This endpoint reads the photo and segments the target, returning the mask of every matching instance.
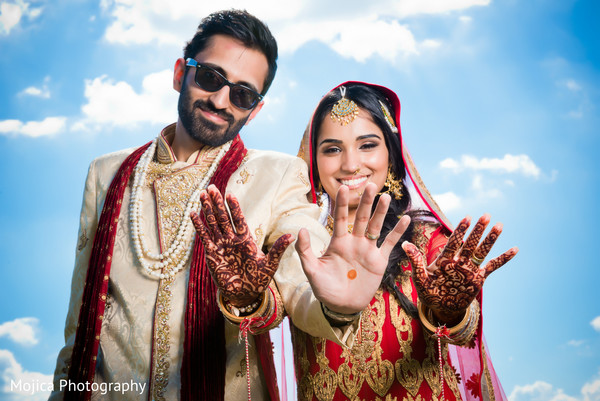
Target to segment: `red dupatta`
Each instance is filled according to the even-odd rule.
[[[226,360],[224,319],[217,306],[216,299],[216,287],[207,269],[202,242],[196,239],[191,263],[187,297],[189,306],[185,313],[185,330],[184,351],[181,370],[181,400],[192,400],[201,397],[217,400],[224,400]],[[124,192],[134,169],[145,150],[151,145],[149,143],[133,151],[121,165],[109,187],[95,236],[84,288],[78,323],[68,376],[70,383],[93,383],[102,323],[105,307],[114,243]],[[223,194],[231,176],[237,169],[248,152],[239,136],[237,136],[212,177],[211,181]],[[274,378],[274,366],[272,360],[272,351],[268,334],[256,336],[256,342],[266,379]],[[65,400],[90,400],[91,390],[82,392],[70,391],[65,392]],[[271,396],[277,398],[276,380],[267,380]]]
[[[495,400],[507,400],[488,353],[482,329],[483,317],[480,315],[473,348],[460,347],[449,345],[448,348],[451,359],[462,380],[459,386],[462,399],[466,401]],[[431,195],[423,182],[403,141],[400,123],[400,114],[401,106],[398,96],[390,89],[382,86],[356,81],[347,81],[333,88],[330,92],[336,90],[340,87],[356,84],[368,86],[382,93],[393,107],[395,121],[401,145],[402,157],[407,175],[403,183],[411,193],[412,208],[416,202],[419,207],[430,211],[441,225],[450,231],[454,229]],[[316,204],[317,198],[313,166],[312,136],[314,115],[304,135],[298,156],[304,159],[308,163],[312,202]],[[477,295],[477,300],[482,304],[482,291]]]

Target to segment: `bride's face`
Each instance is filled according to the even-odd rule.
[[[316,158],[318,172],[323,188],[333,200],[341,185],[346,185],[350,190],[350,208],[356,208],[367,183],[372,182],[376,184],[380,193],[386,180],[389,159],[383,133],[370,117],[369,113],[359,108],[359,113],[354,121],[346,125],[334,121],[327,115],[324,120],[317,135]]]

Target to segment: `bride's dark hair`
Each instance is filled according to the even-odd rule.
[[[380,102],[386,106],[391,116],[396,116],[395,111],[391,103],[383,93],[372,87],[355,83],[346,85],[345,97],[355,102],[360,109],[367,111],[376,125],[382,130],[389,155],[389,162],[396,177],[403,182],[401,199],[397,200],[392,196],[391,203],[385,218],[378,244],[382,243],[387,234],[392,230],[401,216],[407,213],[411,218],[411,223],[391,253],[386,271],[383,277],[381,285],[387,288],[390,292],[395,294],[405,312],[414,317],[417,317],[417,309],[413,302],[401,292],[396,284],[396,279],[402,270],[401,265],[409,262],[401,245],[403,241],[414,241],[415,229],[415,223],[421,221],[432,222],[430,211],[416,210],[407,211],[412,203],[407,187],[404,183],[406,178],[406,170],[403,162],[401,144],[399,135],[393,132],[383,113]],[[314,112],[311,136],[312,155],[316,155],[316,147],[319,131],[324,119],[329,117],[333,105],[342,98],[340,89],[336,89],[325,95]],[[315,156],[312,163],[313,178],[316,186],[320,180]],[[382,192],[388,191],[388,187],[384,186]],[[395,126],[399,126],[397,121]]]

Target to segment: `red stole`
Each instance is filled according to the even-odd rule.
[[[192,400],[201,397],[216,400],[224,400],[226,360],[224,325],[224,319],[216,304],[216,287],[206,266],[202,242],[196,238],[190,269],[187,299],[188,308],[185,313],[185,330],[184,351],[181,370],[181,400]],[[128,184],[131,174],[145,150],[151,145],[149,143],[134,151],[122,164],[116,174],[108,190],[95,237],[82,298],[82,302],[68,376],[70,383],[93,383],[102,322],[105,308],[113,249],[124,191]],[[211,181],[223,194],[230,177],[240,165],[247,152],[242,140],[237,136],[212,177]],[[256,337],[257,346],[271,397],[277,399],[277,387],[274,372],[271,344],[267,333]],[[90,400],[92,391],[77,392],[66,391],[64,400]]]

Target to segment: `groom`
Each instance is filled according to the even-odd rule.
[[[164,128],[153,141],[137,149],[124,150],[99,157],[91,163],[85,187],[69,308],[65,329],[65,345],[58,355],[52,399],[180,399],[247,400],[245,344],[238,342],[239,327],[224,321],[223,314],[233,323],[252,318],[257,333],[279,325],[285,311],[302,331],[351,346],[357,317],[335,303],[337,292],[317,300],[304,274],[298,255],[289,245],[302,227],[300,242],[307,272],[323,268],[360,270],[366,264],[387,262],[386,252],[400,236],[400,227],[380,250],[362,234],[350,236],[346,231],[343,190],[335,216],[340,239],[326,253],[327,258],[316,259],[309,248],[308,231],[311,235],[312,248],[319,254],[325,250],[330,236],[316,220],[319,211],[305,199],[310,187],[305,164],[298,158],[277,153],[246,149],[239,135],[240,129],[257,115],[276,72],[277,44],[265,24],[244,11],[231,10],[214,13],[202,20],[197,31],[174,66],[173,86],[179,93],[177,122]],[[249,376],[252,400],[278,399],[269,334],[249,336]],[[111,392],[108,384],[137,383],[143,392]],[[362,215],[366,226],[375,192],[372,188],[365,193]],[[377,234],[386,204],[383,200],[370,225],[371,232]],[[192,214],[204,241],[196,240],[190,214],[203,204],[203,217]],[[341,258],[348,248],[362,250],[369,258]],[[232,226],[221,194],[226,194],[233,218]],[[106,395],[98,388],[108,388]]]

